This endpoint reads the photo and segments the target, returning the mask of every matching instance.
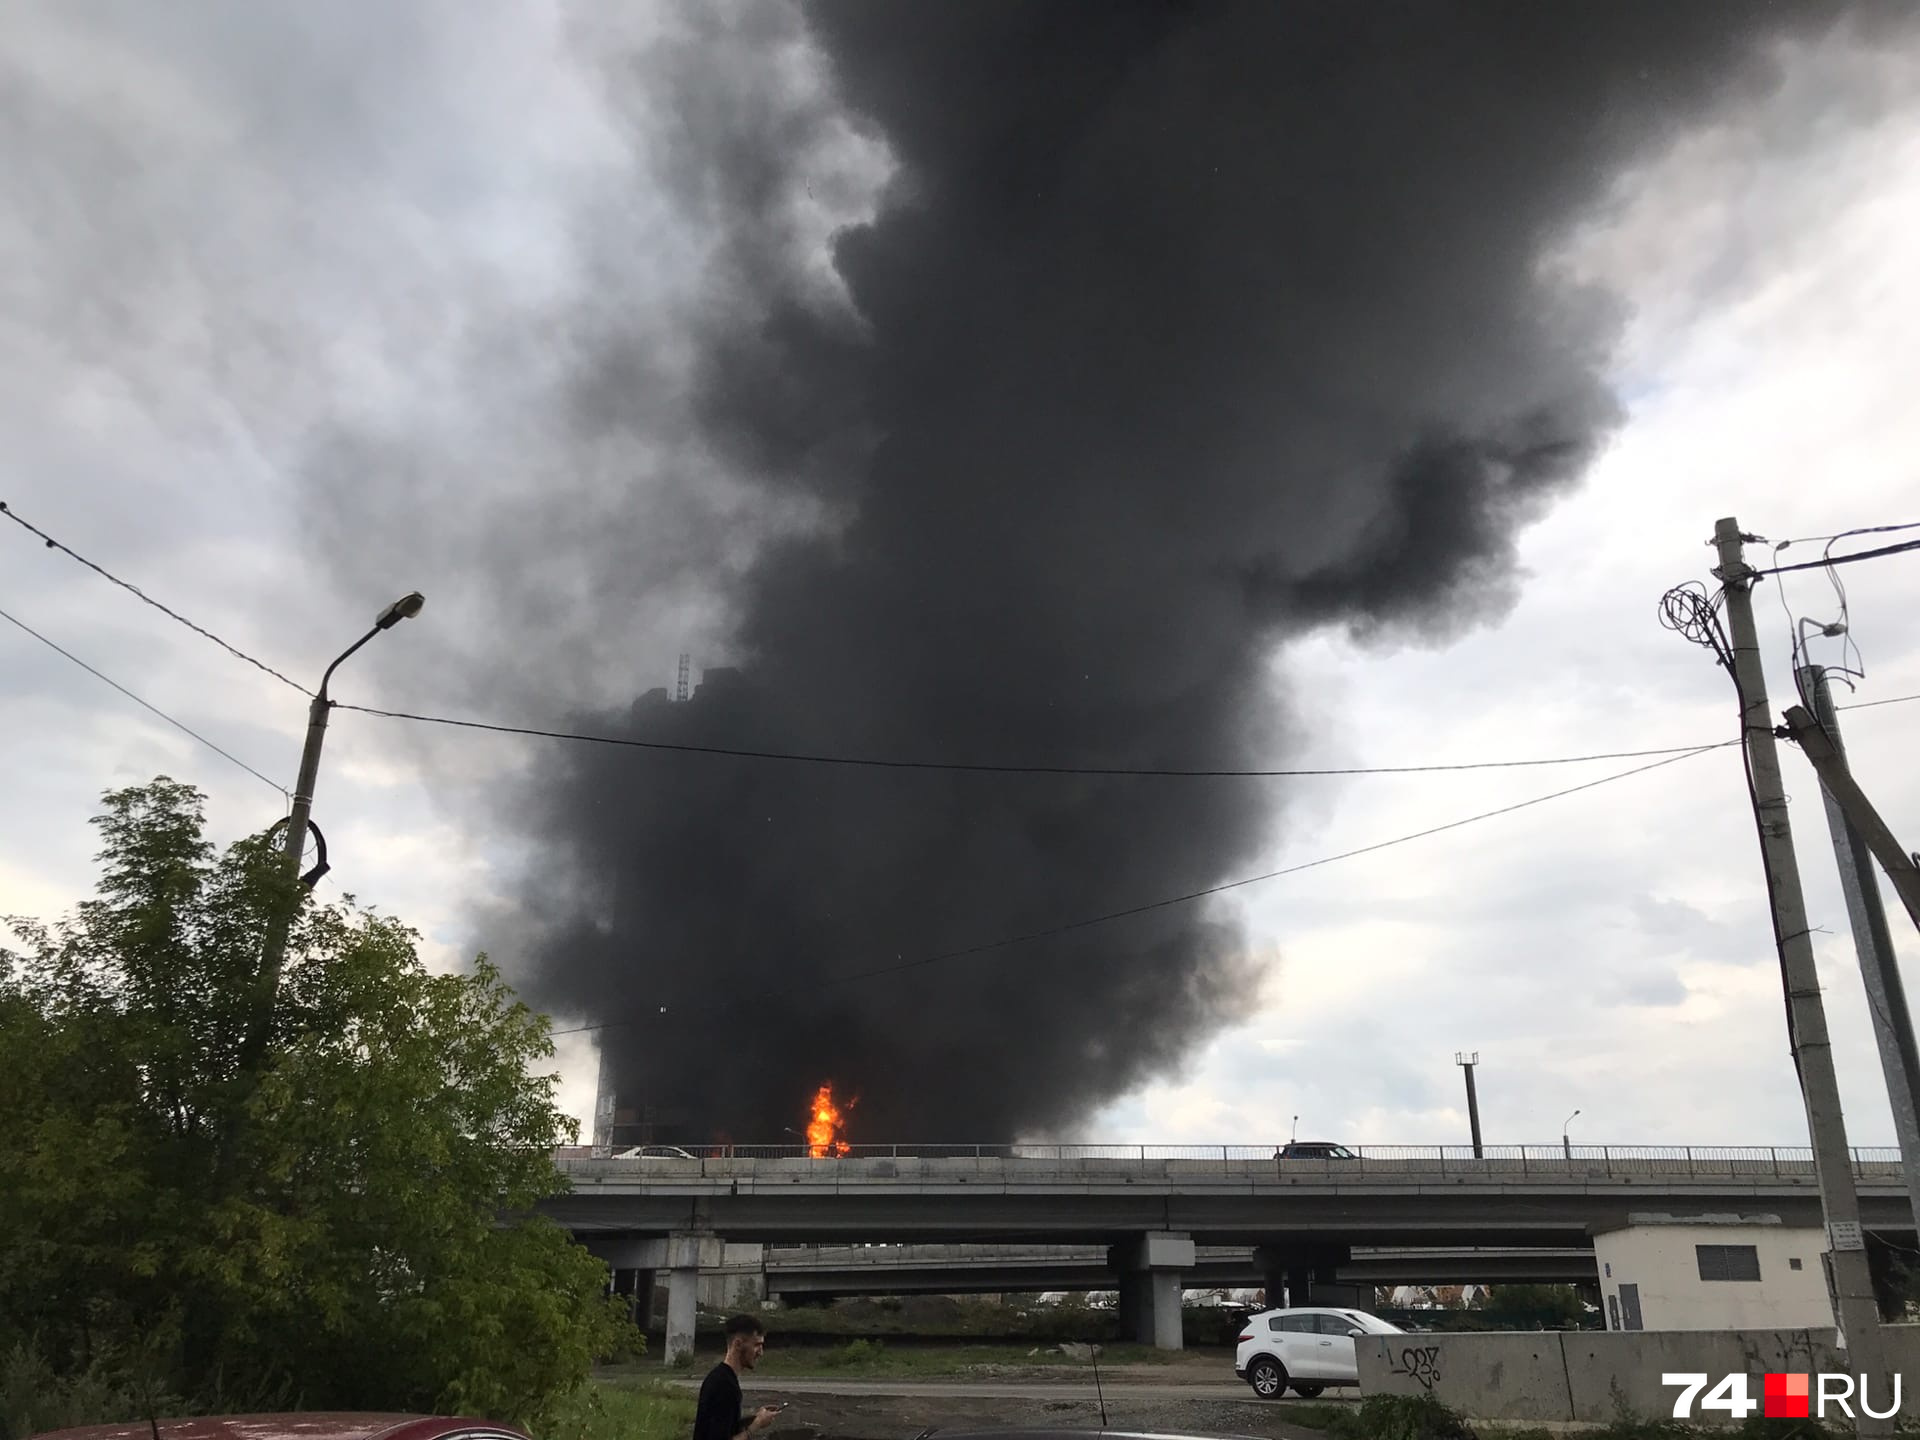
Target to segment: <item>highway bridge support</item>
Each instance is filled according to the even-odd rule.
[[[1110,1249],[1109,1263],[1119,1276],[1119,1302],[1123,1333],[1139,1343],[1170,1351],[1183,1349],[1181,1298],[1184,1273],[1194,1267],[1196,1251],[1191,1235],[1168,1232],[1146,1232]]]
[[[632,1292],[643,1326],[650,1320],[655,1286],[659,1272],[666,1270],[668,1287],[664,1363],[671,1365],[693,1350],[700,1275],[702,1270],[719,1268],[723,1257],[721,1241],[709,1233],[683,1232],[668,1235],[602,1234],[584,1238],[589,1251],[610,1264],[614,1271],[617,1291],[622,1273],[633,1273]]]
[[[1335,1278],[1340,1267],[1349,1263],[1352,1255],[1348,1246],[1303,1248],[1263,1246],[1255,1248],[1254,1259],[1265,1277],[1267,1303],[1270,1308],[1312,1306],[1371,1310],[1374,1300],[1374,1286],[1341,1282]]]

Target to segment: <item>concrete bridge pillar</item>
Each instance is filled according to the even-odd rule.
[[[667,1320],[663,1360],[670,1365],[693,1350],[701,1269],[718,1269],[722,1258],[722,1243],[710,1233],[685,1232],[667,1236],[632,1234],[589,1234],[581,1238],[587,1249],[613,1266],[617,1280],[622,1272],[632,1272],[636,1311],[643,1326],[650,1321],[657,1273],[667,1271]]]
[[[1183,1349],[1181,1302],[1183,1274],[1195,1263],[1195,1247],[1190,1235],[1149,1231],[1109,1250],[1109,1263],[1119,1276],[1119,1298],[1123,1331],[1136,1342],[1170,1350]]]
[[[1268,1307],[1316,1307],[1371,1309],[1373,1301],[1373,1287],[1338,1282],[1337,1269],[1351,1258],[1347,1247],[1303,1249],[1263,1246],[1255,1249],[1254,1259],[1264,1276]]]
[[[701,1268],[718,1268],[722,1258],[722,1243],[710,1234],[680,1233],[669,1236],[666,1242],[665,1268],[669,1271],[665,1342],[663,1346],[663,1362],[671,1367],[684,1355],[691,1355],[694,1349],[697,1308]]]

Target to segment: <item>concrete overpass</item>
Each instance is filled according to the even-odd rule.
[[[1766,1213],[1793,1225],[1819,1225],[1819,1191],[1807,1152],[1776,1148],[1667,1149],[1508,1147],[1477,1157],[1441,1147],[1368,1148],[1349,1160],[1275,1160],[1273,1148],[1189,1147],[1168,1155],[1142,1147],[975,1147],[977,1154],[890,1149],[830,1161],[736,1147],[689,1160],[559,1159],[573,1189],[540,1206],[619,1269],[670,1274],[668,1352],[690,1342],[699,1271],[720,1266],[722,1240],[778,1245],[866,1242],[1104,1246],[1120,1292],[1124,1322],[1140,1339],[1178,1346],[1179,1294],[1203,1247],[1246,1247],[1269,1290],[1355,1303],[1338,1274],[1356,1249],[1583,1249],[1596,1228],[1624,1222],[1630,1213]],[[1867,1228],[1912,1234],[1896,1151],[1857,1151],[1855,1167]]]
[[[831,1298],[893,1294],[948,1294],[1112,1290],[1118,1286],[1106,1246],[859,1245],[767,1248],[759,1259],[766,1292],[779,1299]],[[1334,1268],[1333,1283],[1360,1288],[1406,1284],[1509,1283],[1565,1283],[1595,1280],[1596,1264],[1592,1247],[1504,1249],[1357,1248]],[[1262,1288],[1270,1278],[1250,1247],[1196,1247],[1195,1264],[1181,1275],[1182,1289]]]

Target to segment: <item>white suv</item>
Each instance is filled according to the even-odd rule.
[[[1327,1386],[1358,1384],[1355,1336],[1404,1333],[1395,1325],[1362,1311],[1312,1307],[1270,1310],[1250,1317],[1239,1334],[1235,1365],[1235,1376],[1248,1382],[1261,1398],[1276,1398],[1288,1387],[1304,1399],[1320,1395]]]

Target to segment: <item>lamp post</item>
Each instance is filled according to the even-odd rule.
[[[1476,1159],[1484,1158],[1474,1070],[1479,1061],[1478,1052],[1456,1052],[1456,1063],[1464,1070],[1473,1153]]]
[[[239,1056],[242,1104],[254,1084],[270,1032],[276,992],[292,918],[300,905],[296,882],[307,835],[315,786],[331,702],[327,691],[333,672],[346,660],[377,635],[422,612],[425,601],[419,592],[410,592],[381,611],[370,630],[329,664],[310,706],[308,728],[284,838],[282,871],[286,892],[275,897],[258,972],[253,989],[251,1009]]]
[[[1580,1109],[1575,1109],[1563,1123],[1563,1150],[1565,1157],[1570,1162],[1572,1158],[1570,1140],[1568,1132],[1572,1119],[1576,1118],[1582,1113]]]

